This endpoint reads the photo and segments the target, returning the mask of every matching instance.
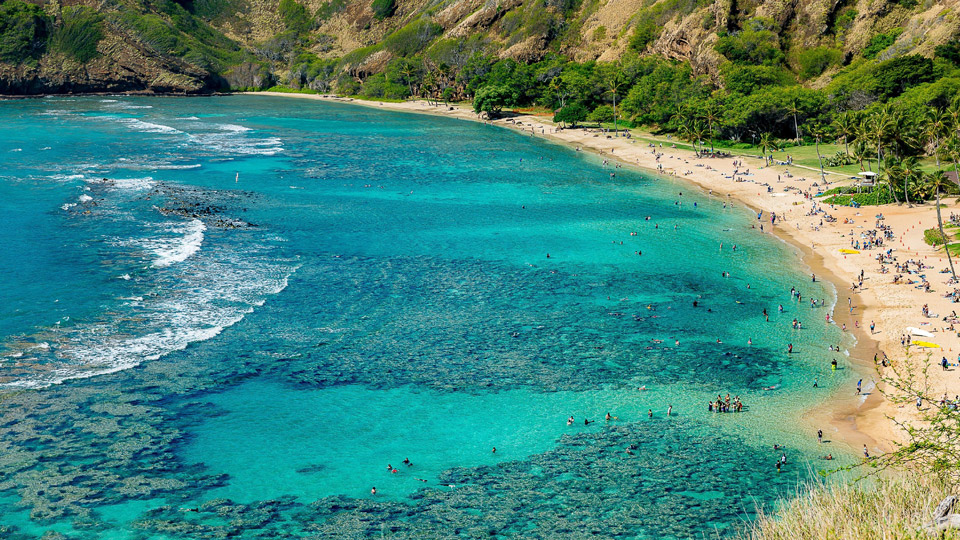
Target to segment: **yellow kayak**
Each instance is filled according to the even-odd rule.
[[[857,250],[851,249],[841,249],[839,250],[841,253],[850,254],[857,254],[861,253]]]
[[[912,344],[916,346],[922,347],[935,348],[940,348],[940,345],[934,343],[923,341],[913,341]]]

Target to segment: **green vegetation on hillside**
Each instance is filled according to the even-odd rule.
[[[103,17],[93,9],[81,6],[63,8],[62,17],[62,25],[54,31],[50,41],[50,45],[52,49],[72,57],[81,63],[85,63],[98,55],[96,47],[103,37]]]
[[[45,40],[48,34],[49,19],[46,15],[38,6],[17,0],[5,0],[0,5],[0,60],[15,63],[35,63],[37,59],[44,50],[46,45]]]

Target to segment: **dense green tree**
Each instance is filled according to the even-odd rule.
[[[721,75],[723,79],[725,88],[728,92],[749,95],[762,88],[767,87],[787,86],[795,83],[790,74],[782,68],[775,66],[757,65],[739,65],[731,63],[726,63],[721,68]]]
[[[556,112],[553,119],[554,122],[567,123],[571,125],[571,127],[576,127],[578,123],[587,119],[588,113],[587,109],[580,103],[575,102],[565,106]]]
[[[494,84],[485,86],[479,89],[474,96],[473,104],[475,112],[479,113],[484,112],[490,115],[498,115],[503,108],[516,105],[519,97],[518,93],[513,89],[506,85],[498,85]]]
[[[780,65],[784,59],[784,55],[779,46],[779,38],[773,30],[776,26],[772,20],[758,17],[748,21],[745,28],[739,32],[728,33],[722,32],[715,46],[715,50],[731,61],[738,64],[767,65],[771,66]]]
[[[5,0],[0,5],[0,60],[16,63],[36,58],[43,51],[48,30],[49,20],[41,8],[36,5],[16,0]]]
[[[898,96],[903,93],[906,89],[919,84],[933,81],[936,77],[932,60],[918,55],[909,55],[892,59],[880,64],[873,73],[874,87],[878,96],[887,99]]]

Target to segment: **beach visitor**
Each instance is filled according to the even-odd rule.
[[[817,434],[818,439],[818,443],[822,444],[822,440],[823,434],[822,429],[818,429]]]

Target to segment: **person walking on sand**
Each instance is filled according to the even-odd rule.
[[[863,446],[863,453],[865,457],[865,459],[869,459],[870,457],[868,449],[865,443]]]
[[[856,395],[860,395],[861,394],[862,384],[862,379],[859,379],[857,385]]]
[[[819,444],[822,444],[823,440],[822,441],[823,434],[822,429],[818,429],[817,433],[818,441]]]

